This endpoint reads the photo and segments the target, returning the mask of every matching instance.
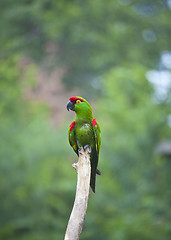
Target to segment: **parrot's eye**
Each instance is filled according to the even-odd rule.
[[[76,99],[76,104],[82,103],[80,102],[82,101],[78,99],[77,101]]]

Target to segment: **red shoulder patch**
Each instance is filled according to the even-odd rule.
[[[72,129],[73,129],[75,125],[75,121],[73,121],[70,125],[70,131],[72,131]]]
[[[97,124],[97,122],[95,118],[92,120],[92,124],[94,128]]]

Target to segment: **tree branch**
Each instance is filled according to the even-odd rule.
[[[90,159],[90,151],[91,151],[90,147],[87,147],[84,151],[83,147],[79,152],[79,157],[78,162],[73,164],[72,166],[77,170],[77,184],[75,200],[73,208],[70,217],[66,231],[64,240],[78,240],[83,227],[84,219],[86,214],[88,202],[89,193],[90,181],[91,170]]]

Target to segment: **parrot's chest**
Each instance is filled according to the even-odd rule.
[[[88,144],[92,144],[93,141],[94,143],[94,133],[91,125],[87,123],[84,124],[77,127],[76,128],[76,135],[77,141],[81,144],[79,145],[84,146]]]

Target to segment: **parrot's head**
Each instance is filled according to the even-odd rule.
[[[71,110],[76,112],[76,114],[85,114],[87,113],[92,114],[92,110],[90,104],[83,98],[78,96],[74,96],[70,98],[68,103],[67,104],[67,109],[68,111]]]

